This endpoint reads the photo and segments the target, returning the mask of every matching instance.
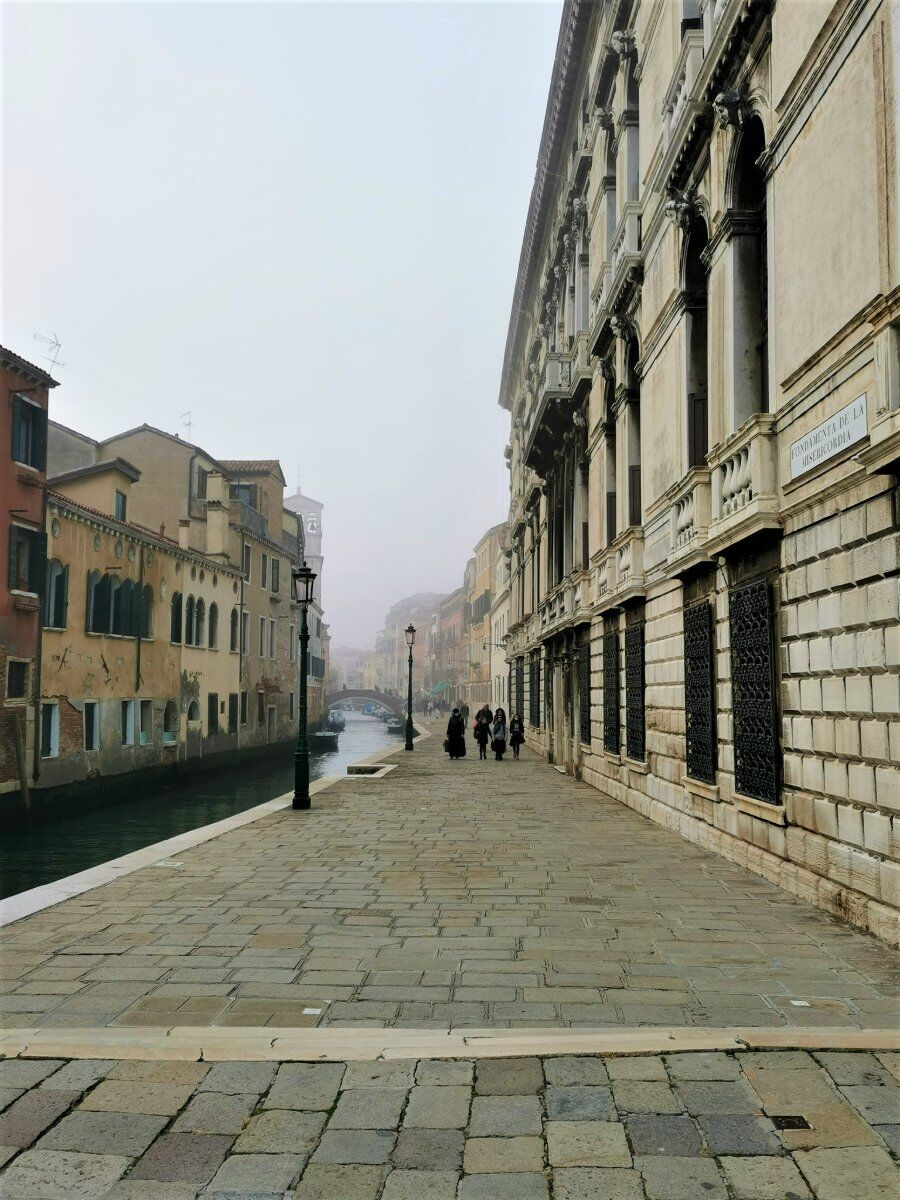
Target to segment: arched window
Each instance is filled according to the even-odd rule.
[[[187,713],[187,718],[188,722],[201,722],[201,713],[199,704],[197,700],[194,700],[190,702]]]
[[[766,180],[758,161],[765,150],[765,133],[759,116],[752,116],[747,122],[737,142],[732,165],[731,209],[741,217],[731,237],[733,275],[734,383],[732,430],[737,428],[754,413],[768,410],[767,216],[766,211]]]
[[[68,566],[63,566],[58,560],[48,559],[47,564],[46,582],[43,607],[43,626],[49,628],[65,629],[67,621],[67,600]]]
[[[239,616],[237,607],[233,607],[231,612],[230,623],[230,650],[237,653],[239,642]]]
[[[169,700],[166,704],[164,711],[163,726],[163,737],[162,739],[164,744],[173,744],[177,739],[179,722],[177,705],[174,700]]]
[[[606,544],[610,545],[616,538],[618,529],[617,504],[616,463],[615,379],[614,369],[610,363],[605,385],[604,410],[604,418],[606,430],[605,481],[606,527]]]
[[[149,583],[145,583],[140,604],[140,637],[151,637],[154,632],[154,592]]]
[[[683,291],[685,306],[686,336],[686,384],[687,464],[689,468],[704,464],[708,446],[708,272],[702,257],[708,243],[706,222],[698,218],[691,227],[686,238],[683,260]]]
[[[206,609],[205,602],[202,598],[198,598],[196,602],[195,615],[195,636],[193,642],[194,645],[199,647],[205,645],[206,619]]]
[[[99,570],[91,570],[88,575],[87,584],[86,617],[85,627],[87,632],[95,633],[108,632],[109,600],[109,587],[110,581],[108,575],[101,576]]]
[[[628,503],[627,520],[629,527],[642,524],[640,384],[637,371],[639,353],[637,341],[633,335],[628,337],[625,348],[624,364],[625,369],[626,407],[625,415]]]
[[[216,603],[212,602],[209,609],[208,630],[208,646],[213,649],[217,647],[218,625],[218,607]]]
[[[185,616],[184,639],[185,645],[190,646],[195,644],[195,601],[193,596],[189,596],[185,606]]]
[[[175,591],[172,596],[171,605],[170,632],[170,640],[172,644],[181,644],[182,638],[182,619],[183,615],[182,596],[181,592]]]

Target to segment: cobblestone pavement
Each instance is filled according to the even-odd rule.
[[[310,813],[283,810],[10,925],[2,931],[0,1019],[6,1026],[363,1025],[445,1028],[646,1025],[889,1027],[896,1022],[896,953],[742,869],[698,848],[527,753],[520,762],[448,761],[435,737],[422,740],[384,779],[347,778],[316,797]]]
[[[782,1200],[890,1200],[900,1186],[895,1156],[900,1146],[900,1053],[786,1051],[734,1053],[709,1052],[605,1058],[597,1056],[327,1063],[136,1061],[9,1059],[1,1062],[0,1195],[6,1200],[190,1200],[197,1196],[254,1200],[545,1200]]]

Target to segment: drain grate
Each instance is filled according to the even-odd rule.
[[[769,1117],[776,1129],[780,1130],[801,1129],[807,1129],[811,1128],[808,1121],[802,1115],[779,1115]]]

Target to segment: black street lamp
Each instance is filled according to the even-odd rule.
[[[299,718],[297,748],[295,752],[294,793],[292,805],[294,810],[308,810],[311,806],[309,787],[309,752],[307,734],[307,688],[309,632],[307,614],[308,606],[313,600],[313,587],[316,575],[304,560],[300,567],[291,569],[295,588],[295,596],[301,607],[300,642]]]
[[[415,642],[416,628],[411,624],[405,629],[406,642],[409,648],[408,661],[408,709],[407,713],[405,751],[410,751],[414,750],[413,739],[413,722],[412,717],[413,695],[413,647]]]

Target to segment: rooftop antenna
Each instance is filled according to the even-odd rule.
[[[35,333],[34,339],[48,347],[48,352],[41,357],[50,363],[51,370],[55,370],[56,368],[65,369],[67,364],[59,360],[59,354],[61,350],[61,344],[55,334],[47,335]]]
[[[192,410],[188,410],[179,416],[187,430],[187,439],[190,443],[191,438],[192,420]]]

